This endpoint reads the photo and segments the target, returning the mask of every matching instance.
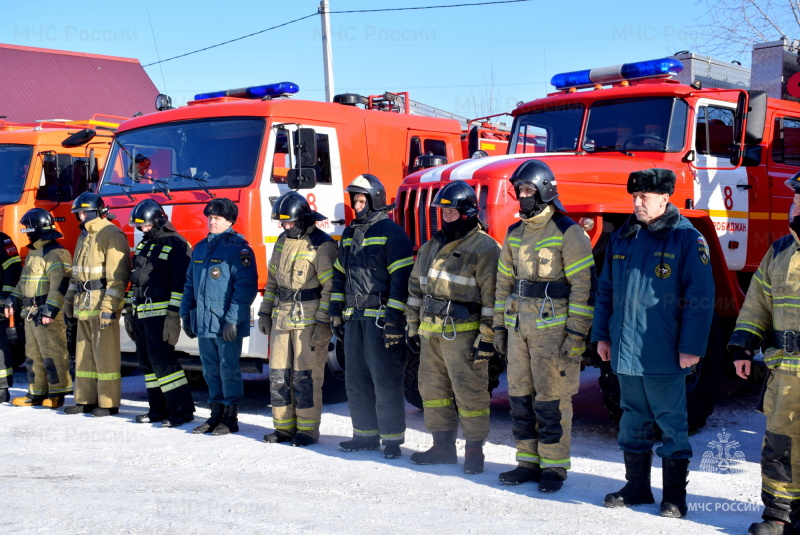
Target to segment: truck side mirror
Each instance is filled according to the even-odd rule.
[[[72,148],[81,146],[87,143],[97,135],[95,130],[86,128],[72,134],[62,141],[62,146],[66,148]]]
[[[317,182],[316,175],[316,169],[308,167],[304,167],[299,169],[292,169],[288,171],[286,179],[288,187],[293,190],[304,189],[311,189],[315,187]]]
[[[317,150],[316,133],[314,129],[310,128],[298,128],[297,133],[295,149],[296,153],[296,158],[299,167],[313,167],[317,162]]]
[[[761,160],[761,152],[759,144],[762,142],[766,119],[767,97],[766,91],[748,91],[749,101],[746,106],[745,92],[741,92],[738,98],[734,121],[734,137],[730,160],[733,165],[753,166],[759,164]],[[739,145],[744,135],[744,146]]]

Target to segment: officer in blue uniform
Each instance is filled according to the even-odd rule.
[[[229,198],[214,198],[206,205],[204,213],[208,219],[209,236],[195,246],[187,275],[180,310],[184,333],[191,338],[198,337],[199,347],[204,377],[209,389],[210,419],[194,429],[193,433],[209,433],[223,435],[238,431],[238,408],[243,396],[243,384],[239,361],[244,337],[249,336],[250,308],[257,294],[257,269],[253,252],[245,238],[231,227],[238,217],[238,208]]]
[[[606,495],[604,503],[608,508],[654,503],[650,485],[650,471],[655,440],[655,423],[662,430],[662,444],[655,452],[662,458],[664,495],[661,504],[661,517],[681,517],[686,515],[686,483],[692,450],[688,440],[685,377],[705,353],[713,312],[714,284],[707,245],[703,237],[669,200],[677,177],[671,170],[654,168],[630,173],[627,189],[633,195],[634,213],[609,239],[592,326],[592,340],[598,343],[598,353],[605,362],[609,360],[619,379],[623,412],[618,438],[625,459],[627,483],[620,491]]]

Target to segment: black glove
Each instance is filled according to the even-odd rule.
[[[500,354],[502,358],[506,358],[507,351],[508,347],[508,331],[504,328],[496,328],[494,338],[493,345],[495,350]]]
[[[385,326],[383,330],[383,340],[386,349],[396,349],[404,338],[404,329],[401,325],[397,325],[392,323],[385,323]]]
[[[744,348],[740,346],[731,345],[727,347],[729,351],[733,356],[733,360],[745,360],[752,361],[753,357],[753,352]]]
[[[237,325],[229,322],[226,322],[223,328],[222,336],[224,341],[230,342],[234,341],[237,337]]]
[[[476,361],[489,360],[494,355],[495,349],[493,342],[488,342],[481,339],[479,343],[473,348],[472,355],[473,360]]]
[[[405,330],[405,341],[407,346],[412,352],[416,353],[420,353],[420,337],[418,333],[418,323],[408,323]]]
[[[332,316],[330,319],[330,326],[332,331],[336,336],[339,341],[343,343],[345,334],[344,329],[344,322],[342,316]]]
[[[193,339],[197,336],[196,335],[192,330],[190,322],[191,321],[187,318],[183,318],[182,321],[182,325],[183,331],[189,339]]]
[[[261,333],[268,336],[271,332],[272,328],[272,319],[271,315],[265,315],[259,314],[258,323],[258,328]]]

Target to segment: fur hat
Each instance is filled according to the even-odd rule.
[[[236,222],[238,215],[238,208],[234,202],[226,198],[215,198],[208,202],[203,212],[206,217],[209,217],[213,215],[220,216],[234,224]]]
[[[627,184],[627,191],[631,194],[637,192],[648,192],[672,195],[674,191],[676,176],[672,170],[659,168],[652,168],[630,173]]]

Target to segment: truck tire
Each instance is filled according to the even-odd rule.
[[[712,321],[706,353],[694,371],[686,377],[688,422],[690,434],[705,426],[708,417],[713,413],[715,400],[722,371],[723,355],[723,336],[716,313]],[[620,406],[620,391],[618,378],[611,369],[610,362],[600,362],[601,375],[598,381],[603,395],[603,403],[608,411],[611,421],[618,425],[622,415],[622,410]]]
[[[341,403],[347,401],[347,395],[345,386],[344,365],[345,365],[343,344],[339,342],[335,336],[329,344],[328,350],[329,354],[328,361],[325,366],[325,374],[322,389],[322,394],[323,404],[332,404]]]

